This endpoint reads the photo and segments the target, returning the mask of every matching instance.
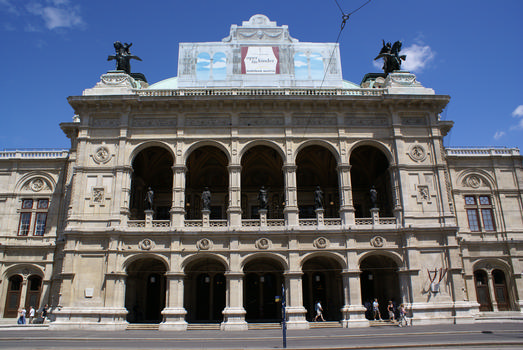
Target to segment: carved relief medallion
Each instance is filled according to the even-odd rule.
[[[103,187],[99,187],[97,188],[93,188],[92,191],[92,201],[95,203],[99,204],[103,202],[104,194],[105,189]]]
[[[466,180],[466,184],[470,187],[474,188],[478,188],[480,187],[482,183],[481,179],[478,176],[474,175],[470,175],[472,176],[468,176]]]
[[[427,156],[427,154],[424,147],[418,144],[415,144],[410,147],[410,149],[408,153],[409,157],[414,161],[419,162],[421,162],[425,160]]]
[[[204,239],[200,239],[196,244],[197,248],[200,250],[209,250],[212,246],[212,241],[208,240],[210,239],[202,238]]]
[[[146,238],[139,242],[138,247],[142,250],[149,250],[153,248],[154,244],[154,242],[150,239]]]
[[[271,242],[269,239],[265,238],[259,238],[255,243],[255,247],[259,249],[263,249],[264,250],[269,248]]]
[[[32,180],[30,184],[31,191],[38,192],[45,188],[45,181],[41,178],[36,178]]]
[[[93,156],[93,160],[98,164],[103,164],[107,163],[110,159],[111,157],[109,153],[109,150],[104,146],[100,146],[96,151]]]
[[[372,238],[370,242],[373,247],[383,247],[386,239],[381,236],[376,236]]]
[[[329,241],[324,237],[320,237],[316,239],[315,239],[313,243],[314,247],[318,248],[319,249],[323,249],[327,247],[329,243]]]

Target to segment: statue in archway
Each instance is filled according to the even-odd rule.
[[[397,40],[392,46],[390,42],[386,43],[383,39],[383,46],[378,55],[374,60],[379,60],[377,59],[383,58],[384,63],[382,68],[385,74],[388,74],[394,71],[401,69],[401,60],[406,61],[406,55],[399,55],[400,50],[401,52],[402,42]]]
[[[372,186],[369,192],[370,196],[371,206],[372,209],[377,209],[377,192],[374,186]]]
[[[208,187],[205,187],[203,192],[202,193],[201,197],[202,201],[202,210],[207,210],[208,212],[211,208],[211,193]]]
[[[146,192],[145,201],[145,210],[153,210],[154,192],[151,187],[148,187],[148,191]]]
[[[318,185],[314,193],[314,208],[317,209],[323,209],[323,192],[320,187]]]
[[[115,49],[115,55],[108,56],[108,61],[112,60],[116,60],[116,70],[121,70],[128,74],[131,74],[130,63],[130,59],[134,59],[142,61],[139,57],[131,54],[129,50],[133,43],[125,43],[123,44],[117,40],[113,45]]]
[[[264,186],[262,186],[259,191],[258,199],[259,203],[259,209],[267,209],[268,203],[268,196],[267,191]]]

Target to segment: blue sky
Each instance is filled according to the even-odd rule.
[[[258,12],[281,24],[288,25],[292,37],[305,42],[335,42],[340,29],[341,12],[334,0],[194,1],[76,0],[0,0],[0,45],[3,83],[0,88],[2,127],[0,131],[0,148],[68,148],[69,142],[59,127],[59,123],[72,121],[73,111],[65,99],[94,86],[102,74],[115,68],[115,62],[106,60],[114,51],[112,43],[116,40],[133,43],[131,51],[144,61],[132,61],[132,72],[144,72],[150,84],[177,75],[178,42],[220,41],[228,35],[231,24],[240,24]],[[521,61],[523,56],[523,0],[490,1],[454,0],[372,0],[369,4],[351,16],[340,37],[343,78],[359,84],[366,73],[381,71],[373,61],[381,47],[381,40],[392,41],[401,40],[408,60],[403,67],[412,71],[423,85],[434,89],[437,94],[450,95],[451,101],[441,117],[455,122],[455,126],[445,141],[445,146],[494,146],[523,147],[523,70]],[[349,13],[368,0],[337,0],[344,12]]]

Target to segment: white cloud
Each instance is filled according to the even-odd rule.
[[[512,113],[512,116],[515,117],[523,117],[523,105],[519,105]]]
[[[413,72],[421,72],[434,58],[435,54],[428,45],[423,45],[414,44],[400,51],[400,55],[406,55],[406,61],[402,65],[402,69],[404,69]]]
[[[27,11],[32,14],[41,17],[44,21],[47,28],[51,30],[53,29],[62,27],[69,28],[82,25],[83,21],[80,15],[77,7],[70,6],[67,1],[61,0],[55,0],[51,2],[55,6],[45,6],[36,2],[29,3],[26,7]]]
[[[494,136],[494,139],[498,140],[499,139],[506,135],[507,134],[503,131],[498,131],[494,134],[493,138]]]

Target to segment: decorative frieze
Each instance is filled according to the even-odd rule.
[[[384,117],[358,117],[346,116],[344,120],[344,124],[348,126],[385,126],[389,125],[389,123],[388,118]]]
[[[177,117],[161,118],[136,117],[132,118],[131,127],[148,128],[162,128],[177,127]]]
[[[333,126],[337,125],[337,117],[333,116],[294,116],[293,119],[293,124],[299,126]]]

